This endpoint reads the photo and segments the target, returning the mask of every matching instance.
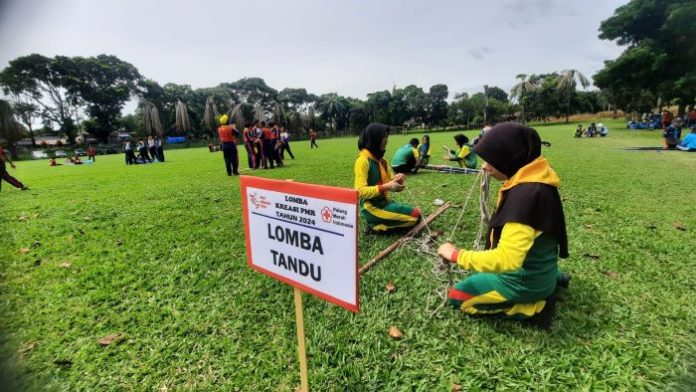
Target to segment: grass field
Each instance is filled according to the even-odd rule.
[[[299,383],[291,288],[256,272],[246,266],[238,179],[225,176],[221,155],[201,148],[169,151],[165,164],[125,166],[121,155],[100,156],[93,165],[48,167],[47,161],[20,162],[11,173],[32,188],[24,193],[4,183],[0,198],[0,340],[3,382],[22,390],[293,390]],[[439,303],[443,284],[432,272],[431,257],[407,247],[399,250],[360,278],[361,313],[355,314],[305,294],[305,311],[310,385],[316,391],[451,390],[455,384],[466,390],[663,390],[673,388],[695,370],[696,356],[696,254],[696,153],[625,151],[616,147],[660,145],[658,132],[621,130],[619,122],[610,122],[609,138],[573,139],[574,124],[536,127],[544,139],[554,144],[543,151],[561,177],[571,256],[560,265],[574,276],[569,289],[562,294],[554,329],[546,333],[506,321],[471,319],[447,308],[429,320],[430,313]],[[318,141],[320,149],[309,150],[309,141],[292,145],[297,159],[282,169],[255,171],[256,175],[351,188],[357,138]],[[417,204],[427,215],[437,208],[431,202],[437,197],[457,204],[431,225],[449,234],[475,176],[423,172],[408,179],[409,191],[396,196],[399,201]],[[470,247],[477,229],[478,209],[470,204],[453,242]],[[363,264],[397,236],[360,236],[359,257]],[[432,136],[433,152],[445,143],[453,146],[452,133],[439,133]],[[407,141],[406,136],[391,136],[387,156]],[[393,325],[405,333],[401,341],[392,340],[386,332]],[[99,345],[100,338],[118,333],[123,336],[108,346]],[[383,287],[392,281],[398,290],[389,295]],[[499,184],[493,184],[490,197],[495,198]]]

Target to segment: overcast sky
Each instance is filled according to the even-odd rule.
[[[496,85],[508,91],[515,82],[515,75],[521,73],[542,73],[576,68],[589,78],[602,67],[604,60],[616,58],[622,50],[613,43],[597,39],[599,23],[627,0],[515,0],[391,1],[373,0],[283,1],[279,0],[213,1],[158,1],[0,0],[0,68],[4,68],[11,59],[28,54],[93,56],[103,53],[112,54],[135,65],[143,75],[162,84],[171,82],[205,88],[251,76],[262,77],[272,88],[303,87],[315,94],[332,92],[364,99],[367,93],[415,84],[427,90],[433,84],[446,83],[451,93],[481,91],[483,84]]]

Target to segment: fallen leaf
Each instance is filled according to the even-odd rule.
[[[18,221],[22,222],[27,221],[27,217],[25,216],[19,216],[18,219]]]
[[[20,248],[19,251],[20,254],[25,254],[29,252],[29,249],[27,248]]]
[[[433,201],[433,205],[437,206],[441,206],[445,203],[444,200],[440,199],[436,199]]]
[[[594,226],[594,224],[585,224],[584,227],[588,229],[592,229]]]
[[[607,277],[614,278],[618,277],[618,273],[613,271],[606,271],[605,274]]]
[[[66,261],[62,263],[59,266],[63,268],[69,268],[71,267],[71,263],[70,263]]]
[[[686,227],[685,227],[684,223],[680,222],[676,222],[674,225],[676,229],[683,231],[686,231]]]
[[[403,338],[403,334],[397,327],[393,326],[391,326],[388,331],[390,336],[391,337],[396,340]]]
[[[463,390],[461,385],[457,384],[453,384],[452,387],[451,391],[454,392],[458,392]]]
[[[24,356],[25,356],[31,352],[38,345],[38,341],[30,341],[23,344],[19,347],[17,351],[19,355]]]
[[[596,260],[600,258],[600,256],[599,255],[595,255],[587,253],[586,253],[582,255],[584,256],[583,257],[591,258],[592,259]]]
[[[436,230],[432,232],[430,236],[431,236],[432,239],[436,239],[437,238],[443,234],[443,231],[439,230]]]
[[[118,343],[123,338],[123,334],[121,333],[117,333],[115,334],[111,334],[104,337],[99,340],[98,343],[103,346],[107,346],[113,343]]]
[[[396,289],[396,288],[392,282],[388,282],[385,287],[388,293],[393,293]]]

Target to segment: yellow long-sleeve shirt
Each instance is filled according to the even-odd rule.
[[[355,162],[354,167],[354,174],[355,176],[354,187],[358,192],[358,197],[362,200],[367,200],[376,198],[382,196],[388,200],[390,198],[389,193],[383,185],[390,181],[393,177],[393,173],[388,165],[380,164],[368,150],[362,150]]]
[[[500,273],[518,270],[523,264],[527,254],[532,246],[535,240],[542,232],[536,230],[530,226],[514,222],[508,222],[503,227],[500,239],[496,248],[482,251],[455,250],[450,257],[450,261],[455,262],[465,269],[469,269],[481,272]]]

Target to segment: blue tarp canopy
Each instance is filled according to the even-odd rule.
[[[166,138],[167,142],[167,143],[171,144],[184,143],[186,142],[186,138],[187,137],[183,136],[172,137],[171,136]]]

